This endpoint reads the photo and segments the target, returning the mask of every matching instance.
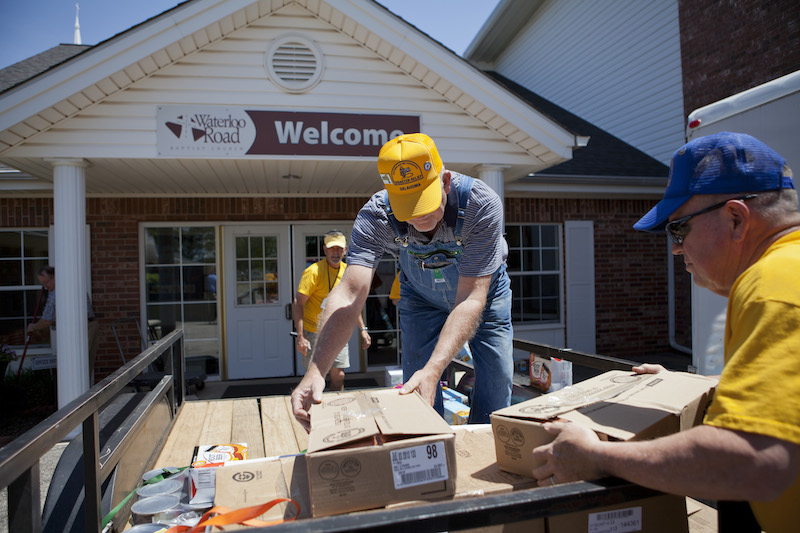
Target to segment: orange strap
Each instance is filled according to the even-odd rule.
[[[295,520],[300,512],[299,504],[290,498],[277,498],[267,503],[233,510],[223,506],[216,506],[207,511],[201,518],[198,524],[194,527],[182,525],[174,526],[168,529],[165,533],[197,533],[202,531],[208,526],[218,526],[221,530],[223,525],[241,524],[252,526],[264,527]],[[296,512],[294,517],[286,519],[280,519],[269,521],[264,521],[256,519],[274,506],[283,502],[290,502],[295,506]]]

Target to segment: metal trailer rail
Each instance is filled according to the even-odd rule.
[[[101,528],[101,487],[112,473],[140,428],[136,422],[122,435],[115,435],[113,445],[104,446],[114,451],[100,458],[99,411],[155,360],[165,354],[165,375],[145,398],[136,410],[142,422],[149,409],[166,396],[174,420],[184,401],[184,376],[183,331],[179,329],[172,332],[86,392],[0,450],[0,488],[8,488],[8,532],[38,533],[42,531],[39,460],[46,452],[80,426],[82,430],[85,516],[87,531],[99,532]]]
[[[584,366],[605,372],[613,370],[630,370],[634,366],[638,366],[640,363],[634,361],[595,354],[591,354],[580,352],[567,348],[558,348],[530,341],[519,339],[513,339],[513,348],[534,353],[536,355],[547,358],[560,358],[571,362],[574,364]]]
[[[420,504],[411,506],[360,512],[289,522],[268,527],[247,529],[255,533],[312,532],[393,532],[404,533],[411,531],[423,533],[430,532],[454,531],[493,526],[548,517],[659,496],[663,493],[615,478],[606,478],[593,482],[579,482],[517,491],[499,494]]]

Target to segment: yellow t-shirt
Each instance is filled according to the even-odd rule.
[[[400,290],[399,271],[395,277],[393,281],[392,287],[391,287],[389,296],[390,300],[399,300],[401,296]]]
[[[725,364],[715,396],[703,423],[717,427],[770,436],[800,445],[800,280],[800,230],[783,237],[771,245],[757,262],[740,275],[732,287],[728,303],[725,337]],[[800,473],[792,486],[773,502],[749,502],[762,529],[769,532],[797,531],[800,520]]]
[[[313,333],[317,332],[322,309],[322,303],[327,297],[330,292],[340,281],[346,267],[345,263],[341,262],[338,270],[329,266],[326,259],[322,259],[306,268],[299,283],[298,292],[309,297],[309,299],[304,307],[303,320],[303,329]]]

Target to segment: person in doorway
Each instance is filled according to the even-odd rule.
[[[49,328],[55,328],[56,324],[56,302],[55,271],[53,266],[45,266],[37,273],[37,278],[39,282],[48,292],[47,300],[41,317],[37,322],[29,324],[27,331],[30,333],[37,330],[45,330]],[[99,325],[95,318],[90,298],[87,293],[88,336],[89,362],[89,374],[90,384],[94,383],[94,370],[98,345],[98,339]]]
[[[728,299],[724,365],[716,392],[702,425],[670,436],[643,442],[601,442],[593,432],[576,424],[555,422],[544,425],[556,440],[532,450],[534,459],[544,462],[532,472],[542,485],[615,476],[661,491],[720,501],[748,501],[758,524],[755,531],[796,532],[800,521],[800,315],[800,217],[797,194],[785,159],[753,136],[724,132],[690,141],[674,153],[664,198],[633,226],[637,230],[656,232],[666,230],[672,241],[672,253],[682,257],[696,284]],[[667,371],[658,365],[642,365],[636,372]],[[736,531],[745,531],[743,523],[737,523]]]
[[[343,261],[347,250],[346,236],[336,229],[325,234],[323,241],[323,250],[325,258],[307,267],[303,273],[293,302],[292,311],[295,328],[297,333],[296,346],[302,357],[303,366],[307,369],[315,347],[320,318],[326,306],[330,292],[340,282],[347,266]],[[350,367],[348,347],[346,343],[337,354],[330,370],[330,389],[336,391],[344,390],[344,369]],[[368,349],[371,344],[371,338],[359,312],[357,319],[363,349]]]
[[[445,169],[432,139],[423,133],[400,135],[384,144],[378,155],[378,170],[385,188],[372,196],[359,212],[353,229],[347,270],[340,285],[331,293],[313,359],[303,379],[292,395],[293,413],[308,430],[310,426],[309,410],[312,403],[319,403],[324,385],[323,377],[347,337],[342,331],[350,328],[369,291],[372,278],[383,255],[388,252],[399,257],[401,296],[399,307],[404,385],[400,390],[401,395],[417,391],[442,414],[443,410],[440,382],[442,374],[463,345],[471,338],[476,378],[469,420],[474,423],[488,423],[491,411],[510,405],[513,368],[510,282],[506,270],[507,247],[503,234],[503,204],[497,194],[481,181]]]

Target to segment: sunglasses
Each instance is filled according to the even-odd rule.
[[[744,196],[729,199],[725,201],[713,205],[693,213],[669,222],[665,225],[665,230],[675,244],[681,245],[686,236],[691,228],[687,224],[690,219],[701,214],[723,207],[730,201],[735,200],[749,200],[757,197],[757,194],[749,194]]]

